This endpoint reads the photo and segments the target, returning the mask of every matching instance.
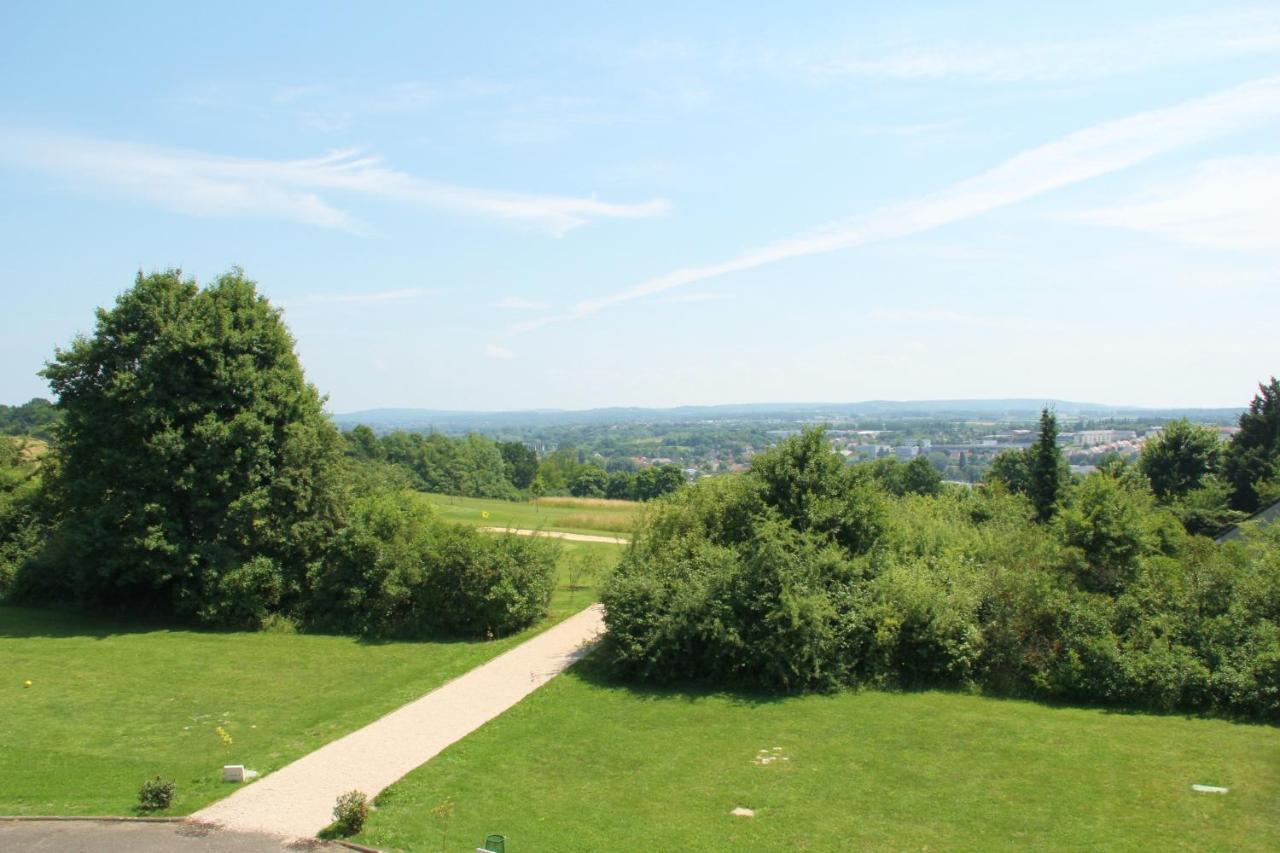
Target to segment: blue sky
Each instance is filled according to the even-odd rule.
[[[48,391],[35,373],[143,270],[179,267],[203,282],[238,264],[284,312],[309,376],[338,412],[380,406],[483,409],[1022,396],[1145,405],[1242,405],[1280,360],[1280,4],[1160,3],[996,4],[688,4],[218,4],[75,4],[11,2],[0,6],[0,248],[5,266],[0,402],[16,403]]]

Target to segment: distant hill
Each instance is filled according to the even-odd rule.
[[[1241,409],[1160,409],[1029,398],[1008,399],[892,401],[880,400],[844,403],[779,403],[735,404],[665,408],[614,407],[583,410],[546,409],[490,412],[396,408],[374,409],[333,415],[333,422],[345,429],[364,424],[378,431],[398,430],[483,431],[499,429],[621,423],[675,423],[701,421],[832,421],[853,418],[924,418],[1024,420],[1034,418],[1046,404],[1062,416],[1174,418],[1181,417],[1214,422],[1232,422]]]

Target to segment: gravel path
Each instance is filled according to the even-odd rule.
[[[483,532],[506,533],[525,536],[538,536],[562,539],[570,541],[603,543],[624,545],[629,544],[629,540],[625,538],[600,535],[572,533],[568,532],[498,527],[480,527],[479,530]]]
[[[311,837],[331,823],[333,803],[340,794],[354,789],[364,791],[370,798],[456,741],[503,712],[587,653],[603,628],[603,609],[597,603],[503,654],[363,728],[329,744],[259,780],[249,783],[228,797],[191,816],[196,820],[217,824],[233,830],[270,833],[290,838]]]

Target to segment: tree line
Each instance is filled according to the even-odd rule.
[[[561,448],[542,457],[521,441],[498,441],[477,433],[457,437],[436,433],[423,434],[397,430],[379,437],[369,426],[359,425],[344,433],[346,455],[364,465],[389,467],[388,476],[399,477],[407,486],[428,492],[462,496],[514,500],[545,495],[648,501],[680,488],[686,479],[681,469],[673,465],[646,466],[637,470],[608,471],[577,448]]]

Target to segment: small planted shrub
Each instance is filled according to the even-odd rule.
[[[140,810],[147,811],[163,810],[169,808],[172,802],[176,786],[172,780],[165,780],[157,776],[153,779],[144,781],[139,791],[138,802]]]
[[[354,790],[340,795],[337,799],[333,810],[334,828],[344,835],[353,835],[361,831],[368,814],[368,802],[367,797],[362,791]]]

